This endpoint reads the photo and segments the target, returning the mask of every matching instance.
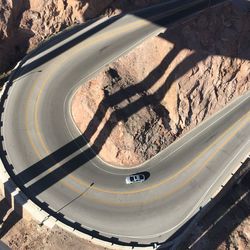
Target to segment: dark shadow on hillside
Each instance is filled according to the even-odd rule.
[[[249,217],[250,213],[250,209],[249,205],[250,201],[250,172],[244,178],[241,183],[233,185],[226,195],[206,214],[194,229],[190,236],[188,240],[181,245],[184,246],[180,249],[191,249],[195,250],[202,249],[207,250],[212,249],[216,249],[224,242],[222,241],[227,241],[228,237],[245,219]]]
[[[9,70],[14,67],[17,61],[21,60],[26,53],[29,47],[29,42],[30,38],[34,35],[32,31],[21,28],[20,22],[24,12],[30,8],[30,2],[27,0],[20,1],[16,0],[12,1],[13,8],[8,19],[8,23],[6,25],[6,29],[7,37],[1,40],[0,53],[0,69],[1,73]]]

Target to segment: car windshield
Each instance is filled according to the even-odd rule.
[[[134,179],[131,175],[130,180],[130,181],[134,181]]]
[[[144,179],[144,176],[143,175],[139,175],[140,177],[140,179]]]

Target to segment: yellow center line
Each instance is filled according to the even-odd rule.
[[[29,111],[27,107],[28,105],[26,105],[25,114],[25,126],[27,133],[28,139],[31,145],[31,146],[35,153],[38,158],[42,159],[42,157],[39,151],[33,141],[30,134],[29,129],[29,125],[28,127],[29,121],[29,114],[28,110]],[[27,100],[27,104],[29,100],[33,100],[31,98],[31,94],[33,91],[36,85],[34,84],[31,89],[31,90],[28,95]]]
[[[106,38],[111,38],[109,37],[114,36],[118,33],[124,33],[132,29],[138,28],[149,23],[149,21],[143,20],[141,20],[141,19],[129,24],[126,24],[123,28],[119,27],[113,29],[113,31],[108,31],[102,34],[97,35],[96,38],[93,38],[86,41],[81,48],[81,49],[85,49],[89,46],[100,41],[101,41]],[[48,75],[46,79],[43,83],[38,94],[37,100],[35,106],[35,128],[40,141],[43,147],[46,151],[48,153],[50,153],[48,148],[44,141],[44,140],[40,132],[40,128],[39,127],[37,110],[39,105],[41,95],[44,90],[45,86],[49,83],[48,82],[50,75]],[[71,56],[75,56],[78,52],[79,47],[74,47],[73,50],[75,50],[72,54],[72,51],[70,52]],[[65,63],[68,59],[66,55],[63,54],[64,60],[63,58],[62,63]],[[59,68],[59,64],[57,64],[57,68]]]
[[[150,203],[152,203],[159,200],[162,200],[170,196],[179,191],[190,183],[191,183],[193,179],[201,173],[201,171],[205,169],[210,161],[218,154],[225,145],[229,143],[229,142],[250,120],[250,115],[249,117],[250,112],[248,112],[248,116],[247,118],[223,143],[220,147],[207,158],[199,169],[192,175],[184,181],[183,181],[181,185],[177,186],[173,189],[170,191],[166,192],[161,195],[155,195],[153,199],[149,199],[141,201],[130,202],[126,202],[118,201],[119,202],[108,201],[106,196],[106,200],[96,199],[91,196],[92,197],[88,196],[84,197],[88,199],[101,204],[107,205],[111,205],[121,207],[128,207],[138,205],[138,204],[143,205]],[[236,127],[237,123],[232,126]]]
[[[160,186],[161,185],[165,184],[179,175],[193,165],[194,162],[203,155],[217,143],[225,134],[231,127],[226,131],[226,132],[207,148],[196,157],[187,165],[183,168],[178,171],[173,175],[156,184],[147,187],[142,189],[130,191],[123,192],[104,189],[93,186],[92,189],[102,192],[114,194],[133,194],[146,191]],[[48,80],[50,76],[48,75],[47,79],[44,81],[40,89],[35,105],[35,129],[42,146],[44,148],[48,155],[51,154],[40,131],[40,129],[38,119],[38,114],[37,112],[40,100],[40,97],[45,88],[46,84],[48,84]],[[91,39],[86,41],[81,48],[83,49],[89,46],[89,45],[93,45],[93,40],[96,42],[103,39],[109,34],[114,36],[116,32],[107,32],[98,36],[97,35],[97,39]],[[82,186],[86,187],[90,186],[88,185],[90,184],[83,181],[71,174],[69,176],[71,179],[75,181]],[[29,136],[29,140],[31,143],[31,145],[37,155],[41,160],[43,158],[42,157],[37,148],[33,142],[30,135]],[[135,28],[136,24],[133,23],[129,24],[129,28],[122,29],[122,31],[127,30],[131,28]],[[120,26],[118,30],[121,34],[121,30]],[[64,59],[67,59],[66,55],[63,55]],[[64,184],[66,183],[62,180],[59,180]],[[78,51],[74,51],[74,56],[77,52]],[[60,167],[58,163],[57,162],[56,166]],[[53,170],[49,169],[48,171],[50,172]],[[28,122],[28,120],[26,117],[26,122]],[[79,49],[78,47],[73,50]],[[63,60],[64,63],[67,60]],[[241,120],[245,117],[244,115]]]
[[[249,111],[247,114],[243,116],[243,117],[230,127],[219,137],[211,144],[204,150],[198,155],[188,164],[182,168],[170,177],[166,178],[159,182],[153,185],[148,186],[142,189],[127,191],[121,192],[123,191],[116,191],[105,189],[99,188],[95,186],[92,187],[92,189],[101,192],[113,194],[120,194],[125,195],[130,194],[134,194],[151,190],[163,185],[169,182],[180,175],[182,173],[193,166],[196,161],[204,155],[221,140],[225,137],[226,134],[230,132],[230,135],[224,143],[206,160],[205,163],[209,162],[213,157],[216,154],[222,149],[224,145],[230,141],[241,128],[245,126],[248,121],[249,123],[250,115],[249,117],[250,113]],[[88,184],[82,181],[74,176],[71,176],[77,183],[81,185],[85,184],[86,186],[90,184]],[[193,179],[198,173],[193,175],[190,179]],[[183,183],[180,187],[176,188],[176,190],[178,190],[184,185]],[[231,132],[236,126],[237,128],[235,131],[231,133]],[[199,172],[203,169],[204,168],[200,168]],[[237,124],[242,123],[239,125]]]
[[[197,160],[210,150],[211,148],[225,136],[225,134],[231,132],[236,126],[237,128],[217,150],[206,160],[204,164],[205,164],[209,162],[224,146],[226,144],[236,135],[236,133],[248,123],[250,119],[250,112],[249,112],[239,120],[239,124],[241,122],[243,123],[239,126],[238,123],[234,124],[222,134],[219,138],[203,151],[188,164],[181,169],[173,175],[167,178],[156,184],[146,187],[143,189],[125,192],[111,192],[114,194],[132,194],[147,191],[158,187],[162,185],[167,183],[175,178],[193,165],[195,162]],[[192,179],[206,166],[204,165],[204,166],[200,168],[198,172],[189,178]],[[95,189],[99,191],[105,191],[96,187],[92,189]],[[242,121],[243,119],[247,119],[243,122]],[[176,190],[180,190],[177,187]],[[182,187],[183,185],[179,186]]]
[[[116,28],[112,31],[107,31],[102,34],[97,35],[95,38],[91,38],[85,41],[86,42],[79,47],[83,49],[100,41],[107,37],[113,36],[119,33],[124,33],[132,29],[138,28],[148,24],[149,22],[145,20],[138,20],[132,23],[126,24],[121,30],[120,26]],[[48,73],[46,79],[44,80],[37,97],[35,104],[35,130],[39,140],[43,148],[48,155],[51,153],[47,146],[43,137],[41,134],[38,121],[38,111],[37,113],[40,97],[45,87],[48,83],[50,76]],[[28,109],[26,104],[25,117],[25,125],[29,142],[36,155],[39,159],[43,159],[41,154],[34,142],[29,131],[28,124],[29,119],[28,118],[29,114]],[[81,181],[73,175],[71,174],[68,176],[75,181],[79,182],[80,181],[82,186],[89,187],[89,183]],[[75,192],[79,193],[83,191],[78,190],[73,186],[62,180],[59,181],[64,185],[67,186]],[[28,95],[27,100],[33,100],[30,98],[36,86],[36,82],[32,87]],[[64,53],[60,56],[63,57],[62,63],[66,62],[68,58]],[[75,51],[72,55],[76,54],[79,48],[75,47],[71,49]],[[58,69],[60,64],[56,64],[56,65],[53,69],[55,72],[55,67]],[[48,171],[50,174],[53,170],[49,169]],[[60,167],[59,163],[54,165]]]

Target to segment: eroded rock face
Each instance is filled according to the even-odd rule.
[[[20,27],[21,16],[23,12],[28,6],[28,2],[24,0],[22,1],[18,1],[0,0],[0,72],[7,70],[10,66],[15,64],[26,52],[29,46],[29,38],[33,35],[31,31],[26,30]]]
[[[245,24],[250,22],[250,16],[241,16],[229,7],[217,9],[214,13],[208,12],[183,26],[169,31],[159,36],[148,40],[129,53],[107,67],[95,78],[81,87],[76,94],[73,100],[72,107],[73,118],[83,134],[94,146],[99,155],[107,162],[125,167],[137,165],[147,160],[165,148],[176,139],[222,108],[233,99],[250,89],[250,50],[249,46],[250,26]]]
[[[118,1],[114,0],[34,0],[0,0],[0,73],[4,72],[12,67],[24,56],[26,52],[37,46],[39,42],[73,24],[78,23],[82,23],[87,20],[105,15],[113,15],[122,11],[126,11],[146,6],[150,4],[160,2],[160,0],[139,0],[135,1],[125,0]]]

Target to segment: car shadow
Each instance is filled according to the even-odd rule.
[[[137,172],[132,175],[140,175],[140,174],[144,176],[145,177],[145,181],[149,179],[150,175],[150,172],[146,171],[142,171],[144,172]]]

